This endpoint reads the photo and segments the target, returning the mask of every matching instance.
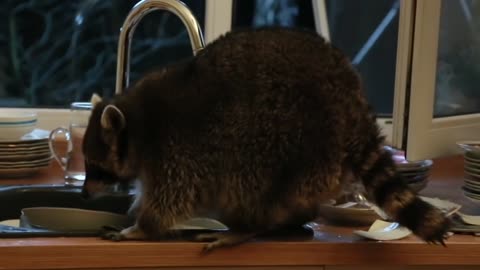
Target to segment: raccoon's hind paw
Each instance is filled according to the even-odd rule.
[[[115,231],[104,231],[103,233],[102,231],[101,238],[105,240],[119,241],[126,240],[126,238],[121,232]]]
[[[102,239],[115,241],[136,240],[144,240],[146,239],[146,235],[136,226],[138,225],[134,225],[132,226],[127,228],[120,231],[116,230],[108,230],[108,229],[102,232],[101,237]]]
[[[448,236],[448,232],[451,224],[448,218],[438,209],[418,198],[417,198],[400,213],[400,223],[405,225],[407,227],[416,235],[428,243],[433,244],[440,244],[446,247],[445,241]]]
[[[425,220],[425,225],[420,228],[416,233],[420,237],[428,243],[433,244],[440,244],[445,247],[446,247],[445,241],[448,237],[448,232],[450,227],[450,223],[448,219],[438,210],[440,216],[431,218],[427,217]]]
[[[206,233],[197,235],[195,239],[198,241],[212,241],[205,245],[202,252],[206,253],[210,252],[215,249],[223,247],[238,245],[239,244],[247,241],[254,237],[257,233],[245,233],[223,232],[219,232],[215,233]]]

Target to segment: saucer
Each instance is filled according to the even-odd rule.
[[[399,163],[396,164],[398,172],[399,171],[411,171],[428,170],[432,167],[433,163],[433,161],[431,160],[419,160],[421,161],[407,162],[407,161]]]
[[[345,204],[341,205],[337,205],[323,204],[319,205],[319,215],[328,221],[335,224],[362,225],[369,225],[377,219],[382,218],[371,208],[361,208],[355,207],[356,203],[352,202]]]
[[[396,240],[404,238],[413,233],[410,230],[394,222],[392,223],[380,220],[376,220],[367,231],[361,230],[354,230],[354,234],[370,239],[382,241],[391,240]]]

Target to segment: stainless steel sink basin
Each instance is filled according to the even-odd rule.
[[[22,209],[32,207],[65,207],[105,211],[122,214],[126,213],[133,199],[132,195],[124,194],[116,194],[106,195],[96,198],[86,199],[81,196],[81,187],[66,186],[60,185],[21,185],[19,186],[0,186],[0,220],[17,219],[20,217]]]

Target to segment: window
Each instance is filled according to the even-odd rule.
[[[316,30],[328,40],[347,54],[362,77],[367,98],[379,116],[378,121],[389,143],[392,139],[392,120],[396,67],[397,43],[400,6],[400,0],[365,0],[361,1],[339,0],[315,0],[311,1],[299,0],[236,0],[234,6],[232,28],[270,26],[274,25],[288,27],[296,27]]]
[[[0,80],[1,102],[2,106],[65,107],[73,101],[88,100],[94,91],[104,96],[111,96],[114,92],[118,35],[120,27],[129,11],[137,1],[65,1],[53,0],[41,1],[19,0],[0,6],[0,12],[5,14],[0,33],[3,37],[0,41],[0,73],[4,79]],[[134,80],[153,67],[163,65],[192,54],[186,29],[178,18],[167,11],[149,13],[136,28],[132,46],[131,63],[131,79]],[[204,1],[185,1],[203,24],[204,8]]]
[[[480,85],[480,68],[477,66],[480,61],[480,2],[463,0],[459,1],[447,1],[443,0],[441,4],[440,17],[440,24],[438,42],[437,65],[437,69],[434,106],[434,117],[441,117],[475,113],[480,112],[480,92],[477,87]]]
[[[233,28],[277,25],[315,29],[348,55],[363,79],[367,97],[379,115],[388,122],[393,114],[395,129],[392,136],[393,145],[405,149],[410,159],[427,158],[456,152],[455,140],[474,139],[479,130],[476,118],[480,108],[480,98],[475,86],[479,77],[475,63],[479,57],[478,47],[478,14],[479,0],[365,0],[361,1],[339,0],[184,0],[204,29],[204,35],[207,43]],[[39,126],[50,129],[66,123],[67,107],[71,101],[87,101],[93,91],[107,97],[113,95],[115,81],[117,39],[120,27],[128,12],[138,0],[112,1],[11,0],[0,7],[3,22],[0,27],[0,106],[14,109],[33,108],[39,111]],[[131,81],[137,80],[145,71],[192,54],[186,30],[178,18],[167,12],[154,12],[144,18],[135,32],[132,56]],[[390,140],[389,130],[384,130]]]
[[[236,0],[234,6],[234,15],[232,28],[255,27],[276,25],[280,26],[305,28],[314,30],[321,27],[321,21],[316,28],[315,20],[322,14],[327,16],[327,27],[328,33],[322,33],[336,46],[348,55],[363,78],[368,98],[377,112],[382,116],[391,117],[393,109],[393,99],[395,75],[396,51],[398,27],[399,0],[367,0],[359,1],[341,0],[319,1],[291,0]],[[319,5],[323,5],[326,12],[322,13],[322,8],[314,8]]]
[[[459,148],[454,143],[460,140],[475,140],[480,132],[480,92],[476,89],[480,81],[480,70],[478,64],[480,54],[479,39],[480,1],[476,0],[418,0],[415,5],[404,5],[404,17],[403,32],[412,33],[399,41],[403,52],[399,57],[399,62],[403,63],[401,70],[398,74],[397,80],[411,76],[411,86],[407,88],[407,83],[398,87],[398,100],[402,99],[404,104],[398,103],[395,118],[395,124],[394,141],[395,145],[406,149],[408,159],[414,160],[441,156],[459,152]],[[408,55],[412,56],[409,64]]]
[[[68,110],[59,110],[67,107],[72,101],[88,101],[94,91],[105,97],[112,96],[115,88],[117,45],[120,28],[129,11],[139,1],[135,0],[115,1],[74,1],[48,0],[42,1],[16,0],[7,2],[0,6],[1,21],[0,30],[0,107],[39,108],[39,125],[44,128],[51,129],[67,123],[66,116]],[[148,13],[136,28],[132,44],[130,77],[133,82],[144,73],[156,66],[161,66],[192,54],[188,35],[180,19],[166,11]],[[184,0],[203,28],[205,18],[205,0]]]
[[[234,29],[267,26],[300,27],[315,30],[314,14],[312,5],[312,1],[296,0],[239,0],[235,1],[233,13],[234,13],[232,27]]]

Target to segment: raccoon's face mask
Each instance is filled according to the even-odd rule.
[[[126,133],[126,120],[124,114],[117,106],[103,102],[100,98],[96,97],[91,99],[94,106],[85,134],[82,147],[85,159],[85,163],[86,177],[83,189],[83,196],[88,197],[109,191],[113,185],[119,183],[127,184],[135,177],[128,163],[128,147]]]

